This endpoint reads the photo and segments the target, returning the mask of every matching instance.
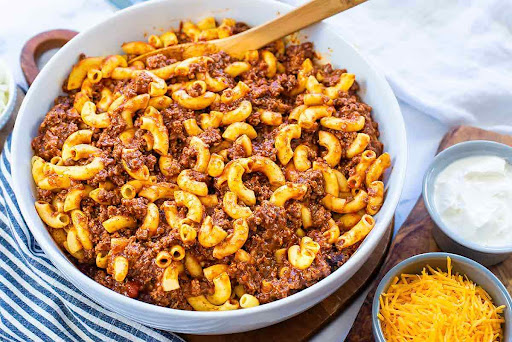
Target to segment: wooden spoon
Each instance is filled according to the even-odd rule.
[[[246,51],[258,49],[276,40],[324,19],[360,4],[368,0],[313,0],[273,20],[238,34],[226,38],[213,40],[206,42],[200,42],[188,43],[166,47],[141,55],[131,60],[130,63],[140,60],[144,61],[150,56],[158,54],[163,54],[169,57],[180,60],[192,57],[216,52],[222,50],[235,57],[241,58]]]

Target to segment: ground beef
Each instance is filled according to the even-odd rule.
[[[187,134],[183,125],[183,121],[196,117],[194,111],[190,110],[178,105],[177,103],[172,103],[170,107],[165,109],[161,112],[164,122],[169,134],[169,153],[172,155],[179,155],[181,151],[184,146],[184,143],[188,135]]]
[[[155,156],[151,154],[144,154],[138,150],[128,150],[123,153],[122,157],[123,161],[127,164],[130,169],[134,170],[138,170],[144,166],[148,167],[149,170],[153,170],[157,160]]]
[[[195,83],[191,85],[193,86],[187,87],[187,89],[186,90],[189,95],[193,97],[197,97],[203,94],[203,89],[200,83]]]
[[[160,173],[164,173],[168,176],[160,175],[158,176],[166,177],[170,177],[177,176],[182,170],[182,169],[181,165],[177,159],[172,158],[170,163],[165,166],[165,169],[162,169],[160,165]]]
[[[157,55],[150,56],[147,58],[146,63],[147,69],[155,69],[164,67],[173,63],[177,61],[177,60],[169,58],[166,56],[162,54],[155,54]]]
[[[223,51],[220,52],[209,55],[213,60],[213,63],[208,63],[208,71],[212,77],[217,77],[222,76],[226,77],[231,86],[236,83],[228,77],[224,70],[228,65],[235,61],[232,57]]]
[[[143,220],[146,215],[147,211],[147,205],[149,201],[145,198],[138,197],[131,199],[122,199],[121,202],[124,210],[126,214],[135,218],[138,220]]]
[[[322,205],[318,203],[310,203],[310,204],[309,208],[312,216],[312,226],[315,227],[321,227],[326,224],[329,219],[330,219],[332,215],[330,211],[328,210]]]
[[[322,82],[324,85],[329,87],[335,85],[339,82],[340,78],[343,73],[347,73],[345,69],[334,69],[330,63],[327,63],[319,68],[317,74],[321,75]]]
[[[246,153],[241,143],[235,142],[228,150],[228,154],[229,158],[233,160],[236,159],[246,157]]]
[[[210,147],[216,145],[222,141],[222,138],[220,130],[215,128],[209,128],[197,136],[206,144]]]
[[[263,174],[258,172],[253,172],[244,177],[244,183],[246,187],[254,191],[256,196],[257,201],[261,202],[265,200],[269,200],[273,192],[270,184],[267,177]]]
[[[232,30],[232,34],[237,34],[247,30],[250,28],[248,25],[242,22],[236,22]]]
[[[248,248],[252,250],[251,246],[255,245],[259,246],[256,249],[259,254],[269,255],[277,249],[284,247],[288,247],[298,242],[298,238],[295,233],[295,227],[288,226],[286,218],[286,211],[284,208],[276,206],[267,201],[263,201],[261,205],[255,207],[253,213],[253,217],[249,217],[248,222],[250,228],[261,233],[259,235],[254,235],[249,243]]]
[[[225,211],[221,209],[215,209],[214,212],[211,217],[212,217],[212,221],[213,225],[217,225],[225,230],[227,230],[231,228],[231,221]]]
[[[73,97],[68,98],[60,97],[55,100],[55,105],[48,113],[39,128],[38,135],[32,142],[32,147],[35,154],[48,161],[54,156],[60,156],[63,144],[67,137],[78,130],[81,119],[78,113],[72,106],[72,101]]]
[[[298,176],[294,182],[301,184],[306,184],[308,188],[308,192],[305,196],[305,199],[309,199],[312,201],[319,200],[324,197],[325,193],[324,188],[324,179],[321,171],[317,170],[310,169],[298,174]]]
[[[296,73],[300,70],[301,66],[305,59],[310,58],[308,59],[313,59],[314,55],[313,44],[309,42],[301,44],[288,46],[286,49],[284,58],[283,63],[287,71],[292,73]]]

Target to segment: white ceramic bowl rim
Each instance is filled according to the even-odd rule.
[[[468,264],[481,270],[487,278],[491,280],[492,284],[502,292],[507,303],[505,308],[509,311],[512,306],[512,298],[506,287],[504,285],[490,270],[476,261],[460,255],[444,252],[431,252],[416,255],[405,259],[389,270],[380,282],[375,292],[375,295],[372,304],[372,324],[377,327],[378,339],[380,341],[385,341],[381,328],[380,321],[377,317],[380,307],[379,297],[387,288],[391,279],[398,275],[405,266],[418,262],[424,263],[425,267],[428,264],[429,260],[450,257],[452,261]],[[472,280],[470,276],[468,275],[469,279]]]
[[[497,155],[489,153],[490,148],[505,158],[512,159],[512,147],[498,142],[483,140],[474,140],[459,143],[449,147],[438,154],[433,160],[431,164],[428,168],[423,178],[422,193],[426,208],[437,226],[450,238],[465,247],[483,253],[495,254],[512,253],[512,245],[500,247],[488,246],[484,246],[466,239],[449,228],[441,218],[438,212],[433,198],[434,194],[429,192],[433,190],[434,181],[437,177],[431,176],[435,172],[440,173],[446,166],[440,169],[439,162],[445,158],[450,158],[452,163],[460,159],[472,156]],[[471,152],[461,154],[457,154],[458,150],[471,147]],[[508,155],[499,153],[498,150],[508,151]]]
[[[161,315],[172,313],[183,318],[208,318],[239,319],[280,307],[302,299],[313,293],[322,294],[321,290],[336,282],[339,274],[352,267],[358,267],[378,244],[393,216],[401,194],[405,178],[407,153],[407,144],[403,119],[400,113],[400,109],[391,89],[382,75],[372,67],[368,60],[361,56],[360,57],[376,75],[376,80],[386,85],[383,89],[383,97],[393,98],[394,100],[391,106],[392,111],[399,114],[393,124],[397,126],[397,130],[403,133],[400,138],[401,154],[394,156],[395,160],[392,172],[395,176],[395,182],[394,187],[388,189],[385,202],[379,214],[379,220],[370,234],[346,263],[330,275],[312,286],[288,297],[253,308],[240,310],[215,312],[203,312],[180,310],[154,305],[124,296],[101,285],[82,273],[66,258],[62,255],[57,253],[49,253],[56,247],[53,240],[45,236],[34,234],[41,248],[68,280],[79,279],[83,287],[92,288],[96,292],[102,292],[108,297],[110,302],[129,307],[144,316],[144,312]],[[17,168],[21,168],[17,148],[19,141],[27,137],[20,122],[29,114],[24,110],[30,98],[34,96],[34,90],[39,88],[45,77],[46,66],[42,71],[29,90],[20,111],[20,116],[16,124],[13,135],[12,151],[13,161],[13,180],[16,197],[23,215],[30,229],[41,226],[41,222],[32,219],[29,210],[33,205],[22,193],[27,191],[26,180],[17,176]],[[46,67],[58,63],[61,56],[69,49],[80,42],[80,38],[88,32],[114,19],[147,6],[151,6],[162,3],[168,0],[157,0],[140,3],[115,13],[114,15],[93,27],[79,34],[52,57]],[[292,6],[281,3],[277,4],[270,0],[257,0],[268,4],[270,8],[277,8],[292,9]],[[340,40],[345,40],[338,35],[339,29],[333,29],[329,24],[323,23],[327,29],[337,35]],[[98,301],[97,297],[92,300]]]

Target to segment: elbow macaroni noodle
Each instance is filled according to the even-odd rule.
[[[132,63],[131,58],[184,42],[197,42],[228,37],[248,27],[231,19],[224,19],[219,23],[211,16],[196,23],[184,21],[179,31],[169,30],[150,35],[146,41],[127,42],[120,47],[125,54],[83,58],[72,68],[65,86],[68,98],[58,100],[33,143],[32,176],[38,189],[35,209],[57,243],[80,263],[92,264],[90,277],[135,299],[144,291],[144,298],[156,304],[201,311],[218,311],[250,308],[278,299],[306,286],[306,282],[292,283],[292,269],[301,279],[312,268],[317,282],[340,265],[328,263],[342,255],[350,255],[375,225],[374,217],[383,205],[385,194],[384,171],[391,166],[391,160],[378,141],[378,130],[370,115],[371,108],[360,101],[354,75],[315,64],[312,47],[306,44],[288,47],[280,40],[260,50],[248,51],[242,60],[219,53],[193,57],[176,61],[159,54]],[[284,286],[288,292],[275,292],[273,286]]]

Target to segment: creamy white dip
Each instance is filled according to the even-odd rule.
[[[5,66],[0,60],[0,113],[1,115],[4,111],[7,105],[9,98],[9,83],[8,85],[9,79],[7,73],[7,71]]]
[[[439,173],[434,184],[434,198],[435,206],[447,228],[463,238],[483,246],[492,247],[507,247],[512,246],[512,166],[505,159],[494,156],[475,156],[461,159],[454,162]]]

